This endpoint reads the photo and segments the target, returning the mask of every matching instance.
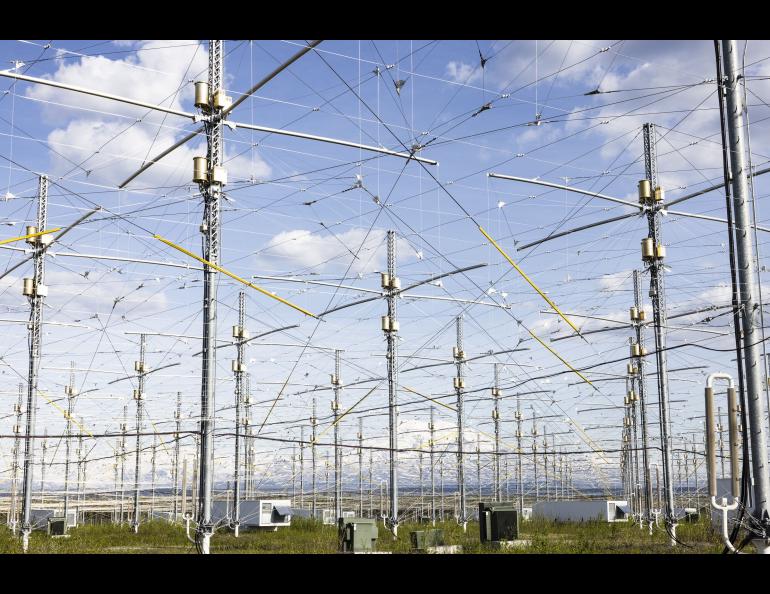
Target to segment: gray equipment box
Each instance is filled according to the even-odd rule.
[[[432,530],[416,531],[410,532],[410,536],[412,548],[418,550],[427,550],[428,547],[444,546],[444,532],[440,529],[430,529]]]
[[[497,502],[487,503],[479,502],[479,520],[480,540],[482,543],[489,542],[508,541],[518,539],[519,531],[519,515],[515,504],[511,502]]]
[[[351,518],[339,518],[339,540],[341,552],[351,552],[374,551],[376,548],[376,543],[378,536],[378,531],[376,520],[371,518],[362,518],[355,517]]]
[[[49,517],[47,520],[47,534],[50,536],[62,536],[66,534],[65,518],[63,516],[59,517]]]

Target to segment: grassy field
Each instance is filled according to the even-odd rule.
[[[698,524],[680,524],[677,533],[678,538],[692,548],[682,546],[670,547],[667,533],[658,528],[652,536],[631,523],[557,523],[539,520],[522,523],[520,538],[531,542],[529,546],[502,551],[479,545],[477,523],[469,523],[467,533],[463,534],[461,527],[453,522],[440,523],[436,527],[444,529],[446,545],[461,545],[464,553],[497,553],[520,554],[569,553],[575,554],[608,553],[638,554],[643,553],[719,553],[724,548],[705,518]],[[39,531],[33,533],[30,545],[30,553],[74,553],[99,554],[122,553],[167,554],[195,554],[195,547],[185,538],[184,527],[161,521],[141,525],[139,534],[134,534],[128,526],[86,525],[71,530],[69,538],[52,538]],[[337,528],[302,519],[294,519],[291,527],[273,532],[254,531],[242,532],[238,539],[227,531],[219,531],[212,540],[212,553],[283,553],[328,554],[337,552]],[[398,540],[393,540],[380,523],[377,550],[398,553],[410,553],[410,531],[430,528],[424,524],[401,524]],[[20,541],[4,525],[0,530],[0,553],[21,553]],[[750,545],[745,552],[753,552]]]

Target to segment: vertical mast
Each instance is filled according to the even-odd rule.
[[[32,279],[24,279],[23,294],[28,297],[30,305],[30,318],[28,334],[28,362],[26,424],[24,459],[22,507],[22,550],[27,553],[31,529],[31,499],[33,479],[34,451],[35,442],[34,438],[41,345],[42,339],[42,314],[44,297],[49,293],[45,281],[45,249],[50,240],[45,236],[38,236],[27,239],[33,250],[34,275]],[[27,229],[28,234],[45,230],[47,225],[48,177],[42,174],[39,178],[38,195],[37,228]]]
[[[494,434],[495,438],[493,463],[494,485],[494,501],[501,501],[500,459],[499,442],[499,398],[500,394],[499,381],[499,364],[494,363],[494,386],[492,392],[494,402],[494,406],[492,415],[494,422]]]
[[[247,337],[247,332],[245,328],[245,292],[240,291],[238,301],[238,325],[233,328],[233,336],[236,340],[236,360],[231,363],[234,375],[235,393],[235,432],[234,455],[234,472],[233,476],[234,494],[232,525],[235,537],[239,537],[240,515],[241,485],[240,471],[241,467],[240,455],[241,407],[243,399],[243,376],[246,369],[244,362],[244,341]]]
[[[431,521],[433,526],[435,526],[436,520],[436,507],[435,462],[435,439],[434,408],[431,404],[430,411],[430,419],[429,426],[430,436],[429,440],[430,454],[431,505]]]
[[[457,410],[457,480],[459,492],[459,500],[458,521],[462,526],[465,533],[467,529],[466,502],[464,471],[463,444],[463,403],[465,382],[463,376],[463,371],[465,355],[463,349],[463,316],[461,315],[456,318],[456,345],[453,350],[453,356],[457,370],[457,375],[454,379],[454,387],[456,392],[457,402],[456,406]]]
[[[364,518],[363,481],[363,418],[359,418],[359,427],[357,436],[359,445],[358,450],[359,481],[359,516]]]
[[[397,347],[399,324],[397,317],[397,293],[400,289],[400,282],[396,275],[396,232],[390,229],[387,233],[387,273],[382,274],[381,283],[382,287],[386,292],[388,315],[382,319],[382,328],[385,333],[387,342],[387,364],[389,415],[389,447],[390,511],[387,523],[395,540],[397,536],[398,522],[398,397],[398,370]]]
[[[339,406],[340,408],[339,396],[341,383],[340,366],[340,350],[335,350],[335,373],[330,377],[334,392],[334,399],[332,406],[334,421],[334,499],[335,521],[339,519],[342,515],[341,504],[341,450],[339,442]]]
[[[69,523],[66,520],[69,510],[69,484],[71,443],[72,431],[72,417],[74,410],[75,384],[74,371],[74,361],[71,361],[70,367],[71,369],[70,374],[69,383],[65,388],[65,394],[67,398],[67,406],[65,438],[65,466],[64,489],[64,507],[65,527],[65,534]]]
[[[181,412],[181,392],[177,392],[175,419],[176,427],[174,435],[175,442],[174,447],[173,485],[173,515],[174,521],[179,520],[178,515],[179,509],[178,505],[179,497],[179,474],[180,452],[180,434]]]
[[[213,268],[204,264],[202,367],[200,437],[199,506],[196,536],[200,554],[210,553],[210,541],[214,528],[211,515],[213,495],[213,469],[214,425],[216,382],[216,326],[217,271]],[[208,146],[206,179],[199,185],[204,201],[204,211],[201,229],[203,236],[203,259],[218,265],[220,261],[220,202],[223,184],[227,181],[223,166],[224,154],[222,110],[225,105],[223,56],[225,43],[221,40],[211,40],[209,47],[209,103],[204,123]]]
[[[765,405],[761,397],[761,369],[765,369],[760,359],[759,344],[761,337],[757,327],[757,319],[761,305],[755,301],[758,292],[755,260],[749,233],[750,221],[748,205],[749,196],[747,180],[748,171],[745,159],[746,146],[743,136],[745,106],[742,99],[739,80],[743,75],[739,72],[736,43],[732,40],[722,40],[721,44],[726,98],[726,114],[729,143],[729,153],[732,176],[732,189],[741,314],[743,331],[743,354],[747,393],[747,405],[754,486],[754,507],[753,514],[761,523],[765,533],[763,538],[754,541],[761,553],[769,550],[767,537],[770,520],[768,513],[768,497],[770,493],[770,483],[765,426]]]
[[[516,400],[517,404],[516,413],[515,413],[517,425],[516,435],[517,439],[517,464],[518,506],[519,516],[523,517],[523,506],[524,500],[523,493],[523,489],[522,444],[522,439],[523,435],[522,430],[522,416],[520,406],[520,399],[518,394]]]
[[[24,383],[18,383],[18,399],[14,409],[15,413],[14,438],[14,444],[12,457],[13,461],[12,476],[11,480],[12,484],[11,509],[9,516],[9,524],[14,535],[18,527],[18,519],[19,505],[18,498],[19,462],[20,440],[21,423],[23,407],[24,387]]]
[[[663,202],[663,191],[658,182],[655,140],[655,126],[647,122],[643,128],[645,171],[645,180],[639,183],[639,192],[640,202],[647,203],[648,237],[643,242],[643,258],[647,262],[650,275],[650,296],[652,304],[654,322],[661,440],[661,448],[665,497],[665,509],[664,516],[667,528],[670,534],[672,546],[676,544],[676,519],[674,513],[673,486],[671,478],[671,424],[669,418],[669,398],[665,327],[667,323],[664,278],[664,268],[662,262],[665,255],[665,248],[662,244],[661,222]]]
[[[643,511],[642,520],[652,523],[652,517],[650,511],[652,497],[649,460],[647,411],[646,362],[645,357],[636,357],[635,379],[638,390],[638,397],[641,429],[642,445],[643,493]],[[633,271],[634,299],[636,312],[632,319],[636,335],[636,340],[641,352],[644,348],[644,327],[643,323],[645,316],[642,302],[641,279],[641,273],[638,269]],[[633,389],[633,374],[632,376],[632,393]]]
[[[138,388],[134,390],[133,396],[136,402],[136,442],[135,465],[134,517],[132,525],[134,533],[138,533],[140,521],[140,492],[141,470],[141,446],[142,416],[142,403],[144,396],[144,378],[146,370],[145,363],[146,334],[140,334],[140,355],[139,360],[135,362],[135,368],[138,378]]]
[[[316,425],[317,421],[316,414],[316,398],[313,396],[312,410],[312,414],[310,418],[311,430],[311,509],[312,517],[316,519],[317,506],[316,471],[317,467],[316,450]]]

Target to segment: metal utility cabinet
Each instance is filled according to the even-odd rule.
[[[422,551],[426,550],[430,547],[435,547],[444,546],[444,532],[440,529],[431,529],[427,530],[410,532],[410,536],[411,544],[413,549]]]
[[[628,522],[628,506],[627,501],[613,500],[586,500],[584,501],[544,501],[533,504],[532,518],[540,517],[553,520],[577,522],[591,521],[616,522]]]
[[[341,552],[366,552],[375,550],[378,536],[378,531],[376,520],[372,518],[339,518],[339,539]]]
[[[495,502],[489,503],[479,502],[479,522],[480,540],[482,543],[489,542],[509,541],[518,539],[519,529],[519,515],[515,504],[511,502]]]

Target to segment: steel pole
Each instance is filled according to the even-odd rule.
[[[34,275],[32,282],[31,292],[28,296],[30,305],[30,319],[28,334],[28,363],[26,423],[23,482],[21,539],[24,553],[28,551],[30,533],[32,529],[31,520],[31,502],[33,479],[34,451],[35,443],[34,437],[37,402],[38,378],[42,341],[43,305],[45,294],[45,247],[42,237],[34,237],[29,243],[33,244],[34,253],[33,257]],[[44,230],[47,225],[47,209],[48,177],[43,175],[39,177],[38,194],[37,224],[38,230]]]
[[[138,389],[134,390],[134,398],[136,402],[136,433],[135,476],[134,515],[132,526],[134,533],[138,533],[140,521],[140,492],[141,470],[141,442],[142,420],[142,401],[144,397],[145,358],[146,338],[145,334],[140,334],[140,354],[139,361],[135,362],[135,368],[138,378]]]
[[[457,411],[457,478],[459,493],[459,498],[458,521],[463,527],[463,532],[467,532],[466,500],[464,470],[463,441],[463,415],[464,381],[463,373],[465,355],[463,349],[463,316],[461,315],[456,318],[456,345],[453,354],[457,370],[457,376],[454,381],[457,401],[456,407]]]
[[[341,470],[341,450],[339,440],[339,417],[341,380],[340,361],[341,350],[335,350],[335,372],[332,376],[332,384],[334,392],[334,399],[332,406],[334,421],[334,499],[335,521],[342,517]]]
[[[743,76],[738,66],[737,47],[734,40],[721,40],[725,76],[727,112],[726,116],[730,149],[729,153],[732,175],[733,202],[741,313],[743,324],[743,350],[747,395],[752,467],[754,484],[754,507],[753,514],[762,524],[765,534],[755,542],[762,551],[768,550],[767,531],[770,526],[770,518],[768,514],[768,496],[770,492],[770,478],[768,474],[768,460],[765,427],[765,406],[762,399],[761,370],[765,368],[761,361],[758,344],[761,339],[757,326],[758,309],[760,305],[755,300],[757,290],[755,261],[749,234],[750,221],[748,203],[747,168],[745,160],[745,150],[743,112],[745,108],[742,99],[739,80]]]
[[[387,342],[387,364],[389,415],[389,438],[390,512],[387,524],[396,540],[399,521],[398,482],[398,346],[397,293],[400,288],[400,283],[396,276],[396,232],[390,229],[387,233],[387,264],[388,270],[387,285],[387,327],[383,324]]]
[[[204,264],[202,366],[200,437],[199,509],[196,536],[200,554],[210,553],[210,542],[214,528],[211,515],[213,495],[213,471],[214,423],[216,388],[216,327],[217,270]],[[204,259],[219,266],[220,238],[220,201],[222,194],[222,182],[214,179],[214,173],[219,171],[224,161],[223,122],[221,117],[222,105],[214,100],[224,89],[224,41],[211,39],[209,49],[209,88],[211,93],[205,128],[207,140],[207,156],[208,172],[207,179],[199,185],[205,203],[202,226]]]
[[[243,398],[244,347],[244,341],[247,336],[245,325],[245,292],[240,290],[238,300],[238,325],[233,331],[236,341],[236,359],[234,367],[235,401],[235,432],[234,455],[234,470],[233,475],[234,495],[232,525],[235,537],[239,537],[240,517],[241,482],[240,471],[240,443],[241,421],[241,406]]]
[[[646,361],[644,357],[637,357],[636,362],[636,383],[638,391],[642,446],[642,465],[644,485],[643,500],[644,510],[643,517],[644,521],[652,522],[650,511],[651,507],[652,491],[649,462],[647,410]],[[634,301],[639,320],[633,321],[637,344],[639,344],[640,349],[644,349],[644,327],[641,317],[643,310],[641,285],[641,274],[640,270],[634,270],[633,276],[634,294]]]
[[[669,395],[666,344],[666,331],[667,319],[664,280],[664,269],[661,256],[658,251],[662,247],[661,213],[664,201],[653,199],[647,209],[648,228],[649,236],[652,240],[653,256],[648,259],[650,276],[650,295],[653,311],[659,404],[662,464],[663,468],[663,485],[665,496],[665,508],[664,517],[671,539],[671,545],[675,547],[677,525],[674,509],[674,499],[671,462],[671,450],[672,446],[671,427],[669,416]],[[657,160],[655,142],[655,126],[647,122],[643,128],[645,167],[645,174],[653,192],[659,191],[657,171]]]

